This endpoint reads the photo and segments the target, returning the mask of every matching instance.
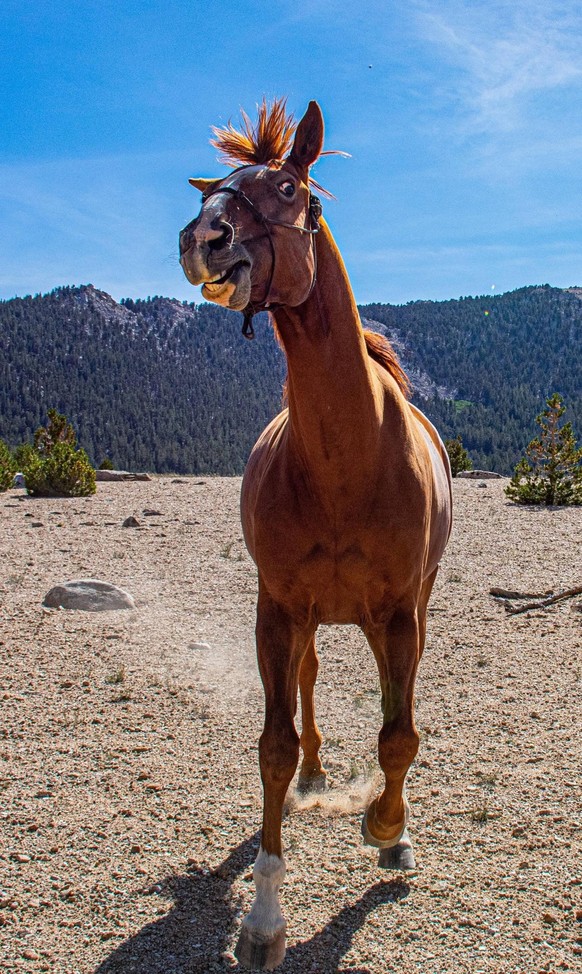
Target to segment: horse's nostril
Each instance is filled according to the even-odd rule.
[[[208,240],[208,245],[211,250],[219,250],[232,247],[234,239],[234,229],[231,224],[225,221],[221,221],[219,224],[220,235]]]

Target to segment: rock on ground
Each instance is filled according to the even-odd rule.
[[[95,579],[79,579],[61,583],[51,588],[44,598],[42,604],[46,607],[72,609],[95,612],[102,611],[135,609],[135,603],[133,597],[126,591],[113,584]]]

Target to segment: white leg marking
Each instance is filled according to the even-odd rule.
[[[256,897],[250,912],[243,922],[246,927],[262,937],[270,939],[285,928],[285,921],[279,904],[278,893],[286,872],[284,859],[268,854],[261,848],[253,869],[253,876],[256,888]]]

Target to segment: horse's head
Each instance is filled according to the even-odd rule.
[[[187,278],[194,285],[202,284],[202,295],[206,299],[239,311],[260,309],[269,306],[298,306],[308,297],[315,278],[315,255],[314,236],[320,211],[319,202],[309,191],[309,167],[319,156],[323,142],[323,120],[318,104],[312,101],[297,128],[291,150],[284,158],[259,158],[267,149],[268,143],[252,157],[255,161],[237,168],[222,180],[190,179],[191,184],[203,192],[202,208],[198,216],[181,231],[180,238],[180,262]]]

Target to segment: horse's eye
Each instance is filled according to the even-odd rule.
[[[295,186],[293,182],[289,180],[286,180],[279,185],[278,188],[281,193],[290,199],[295,193]]]

